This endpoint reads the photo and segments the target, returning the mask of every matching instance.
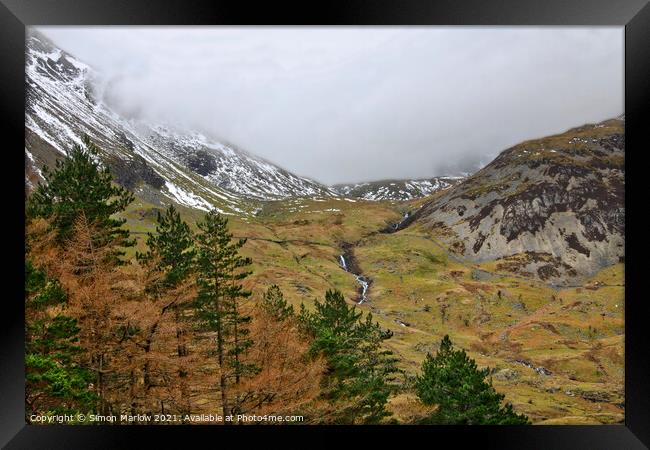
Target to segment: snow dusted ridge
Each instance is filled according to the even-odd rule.
[[[98,76],[92,68],[58,48],[38,32],[32,31],[28,34],[26,61],[26,81],[27,101],[25,121],[26,131],[26,164],[37,177],[43,164],[51,165],[57,154],[64,153],[86,133],[106,152],[100,157],[117,175],[116,179],[139,193],[146,192],[160,203],[171,200],[186,206],[206,210],[212,207],[231,213],[249,213],[252,202],[262,200],[277,200],[293,197],[324,197],[336,195],[332,190],[309,179],[297,176],[270,163],[226,144],[212,140],[198,132],[172,129],[163,125],[125,119],[110,109],[98,98],[94,81]]]
[[[347,197],[353,197],[373,201],[380,201],[384,200],[401,201],[424,197],[433,193],[450,187],[457,184],[465,178],[457,175],[457,177],[448,176],[446,177],[435,177],[430,179],[416,180],[392,180],[339,185],[332,186],[339,193]]]
[[[457,180],[448,176],[426,180],[380,182],[328,187],[306,178],[295,175],[267,161],[249,154],[231,145],[210,138],[200,133],[122,117],[103,102],[98,87],[101,76],[86,64],[60,49],[38,32],[30,29],[27,39],[26,66],[26,113],[25,117],[26,187],[31,190],[37,181],[42,180],[41,169],[44,165],[53,166],[56,159],[87,135],[102,149],[101,161],[110,167],[117,182],[130,189],[146,200],[156,204],[176,203],[201,210],[216,208],[226,214],[254,214],[260,201],[300,198],[322,199],[330,197],[342,197],[346,200],[407,200],[426,195],[454,184]]]
[[[330,196],[336,194],[326,187],[306,178],[297,176],[266,161],[226,144],[212,140],[200,133],[174,130],[166,126],[157,125],[143,130],[141,134],[146,137],[147,141],[169,157],[180,162],[212,184],[237,196],[260,200],[275,200],[296,197]]]

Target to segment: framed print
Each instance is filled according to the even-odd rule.
[[[7,267],[18,271],[6,280],[0,440],[8,448],[114,448],[161,436],[166,446],[182,445],[190,438],[243,440],[254,434],[285,439],[341,438],[353,435],[403,443],[410,433],[434,442],[441,438],[495,448],[648,448],[648,360],[644,339],[642,186],[644,121],[650,90],[648,79],[650,6],[639,0],[614,5],[584,1],[529,4],[518,2],[347,2],[308,9],[266,5],[255,8],[231,2],[24,2],[3,0],[0,6],[3,63],[0,87],[6,142]],[[18,283],[25,283],[24,300],[19,302]]]

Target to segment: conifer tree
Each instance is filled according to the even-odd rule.
[[[294,316],[294,310],[293,306],[287,303],[281,290],[277,285],[272,285],[267,290],[262,299],[261,305],[264,311],[277,321],[281,321]]]
[[[356,306],[349,306],[340,292],[328,290],[323,303],[316,301],[315,312],[310,313],[302,306],[300,316],[305,327],[313,337],[311,349],[313,354],[323,354],[328,360],[329,374],[326,380],[325,395],[331,401],[343,400],[351,402],[350,406],[344,409],[337,421],[375,423],[390,415],[385,408],[389,396],[393,388],[390,382],[393,374],[397,372],[396,360],[390,351],[382,350],[382,342],[390,337],[390,333],[382,331],[378,323],[373,322],[371,313],[362,321],[363,312],[356,312]]]
[[[242,378],[255,372],[256,368],[245,361],[245,354],[252,344],[247,327],[252,317],[242,312],[241,302],[252,294],[239,283],[251,273],[246,269],[251,263],[250,259],[239,254],[240,249],[246,243],[246,239],[232,240],[233,236],[228,230],[228,220],[212,209],[197,226],[200,230],[196,237],[197,254],[198,294],[195,302],[197,318],[202,329],[216,332],[216,353],[220,370],[220,386],[223,415],[236,414],[239,410],[239,397],[231,406],[230,389],[232,384],[239,384]]]
[[[25,265],[25,284],[26,348],[25,360],[26,380],[26,415],[51,413],[64,414],[86,413],[92,411],[97,400],[90,386],[94,381],[93,373],[79,365],[80,348],[78,344],[80,331],[77,320],[65,314],[64,309],[55,314],[48,313],[48,309],[56,306],[64,308],[68,297],[58,280],[49,278],[44,271],[36,268],[29,259]]]
[[[489,374],[489,368],[478,369],[475,361],[469,357],[464,350],[454,350],[451,340],[447,334],[442,340],[438,351],[435,356],[428,354],[422,366],[422,373],[416,378],[416,393],[424,405],[435,405],[439,407],[422,423],[435,424],[456,424],[473,425],[477,424],[496,425],[506,425],[529,424],[527,416],[515,413],[510,403],[500,406],[505,396],[496,392],[492,385],[491,380],[487,383],[485,379]]]
[[[101,227],[88,221],[82,210],[73,224],[72,237],[65,243],[58,269],[70,292],[74,294],[70,303],[70,308],[78,319],[80,326],[80,344],[87,359],[87,367],[91,367],[96,374],[94,388],[99,398],[97,410],[101,414],[107,414],[115,405],[111,396],[116,378],[123,369],[121,362],[123,355],[123,347],[126,337],[136,332],[136,328],[129,324],[129,318],[125,316],[118,317],[118,309],[125,299],[122,289],[118,288],[119,283],[125,280],[125,275],[114,263],[114,246],[110,244],[102,246],[96,244],[104,231]]]
[[[123,211],[134,199],[133,193],[113,184],[109,168],[101,167],[97,159],[100,149],[85,136],[82,145],[75,144],[63,160],[57,160],[55,171],[44,166],[43,173],[46,183],[40,183],[28,201],[26,210],[28,219],[40,217],[52,220],[52,225],[56,229],[59,242],[63,242],[72,236],[75,221],[82,211],[85,215],[87,220],[102,231],[97,236],[97,245],[108,245],[120,240],[120,247],[133,246],[135,241],[127,239],[129,235],[127,230],[119,228],[125,223],[125,219],[116,219],[113,215]],[[112,255],[117,258],[125,253],[117,250]]]
[[[159,293],[174,287],[186,279],[193,269],[195,255],[193,235],[188,224],[182,220],[177,210],[171,204],[164,214],[158,213],[157,217],[156,232],[147,234],[147,252],[136,254],[138,261],[160,276],[158,278],[154,277],[147,287],[150,292]]]
[[[301,415],[307,422],[312,417],[321,417],[318,407],[323,404],[319,400],[320,384],[325,367],[324,357],[309,358],[310,339],[298,330],[299,322],[292,306],[287,303],[278,285],[271,285],[253,310],[254,319],[251,323],[251,335],[255,339],[248,356],[259,368],[259,372],[245,382],[242,398],[242,413]]]
[[[174,311],[176,334],[177,359],[173,369],[167,367],[166,379],[172,379],[172,370],[175,374],[174,379],[185,391],[187,387],[183,375],[186,371],[182,361],[187,352],[184,341],[185,330],[181,322],[181,309],[186,303],[190,289],[189,276],[194,268],[195,249],[193,235],[188,224],[183,221],[178,211],[171,205],[163,214],[157,213],[156,233],[148,233],[147,242],[148,250],[144,253],[137,253],[136,258],[148,271],[145,290],[151,295],[156,304],[155,318],[148,327],[139,346],[144,350],[144,363],[143,367],[145,396],[152,386],[152,360],[151,355],[155,334],[164,335],[161,331],[161,324],[165,322],[165,315],[170,311]],[[166,370],[159,367],[159,371]]]

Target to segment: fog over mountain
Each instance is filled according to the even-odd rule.
[[[498,152],[522,140],[560,132],[586,122],[594,122],[623,113],[623,28],[493,27],[370,27],[362,28],[340,27],[38,27],[58,45],[97,69],[105,77],[99,81],[104,101],[123,114],[192,127],[272,161],[293,172],[329,184],[383,179],[418,178],[472,172],[493,159]]]

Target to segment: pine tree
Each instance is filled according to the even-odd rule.
[[[26,416],[29,417],[33,414],[73,414],[81,412],[86,413],[92,411],[97,400],[90,386],[94,381],[93,373],[79,365],[80,348],[78,344],[80,329],[76,319],[64,314],[64,309],[53,315],[47,309],[54,307],[65,308],[68,296],[58,281],[47,276],[45,271],[35,268],[30,260],[26,260],[25,271],[26,352],[25,357],[26,383]]]
[[[467,356],[464,350],[454,350],[451,340],[447,334],[442,340],[438,351],[435,356],[428,354],[422,366],[422,373],[416,379],[416,393],[424,405],[438,405],[437,410],[422,422],[430,424],[466,424],[506,425],[529,424],[527,416],[515,413],[510,403],[500,406],[505,396],[496,392],[492,385],[491,380],[487,383],[485,379],[489,374],[489,368],[478,369],[475,361]]]
[[[183,378],[186,372],[183,360],[187,353],[184,338],[186,331],[181,323],[182,309],[190,294],[191,283],[190,276],[194,268],[195,257],[194,238],[189,226],[172,205],[163,214],[157,213],[156,233],[148,233],[147,241],[148,251],[144,253],[137,253],[136,258],[148,271],[145,291],[152,295],[157,307],[155,317],[148,328],[140,345],[144,353],[143,375],[145,395],[152,386],[151,378],[151,359],[152,345],[156,334],[165,335],[161,331],[168,311],[173,311],[176,331],[175,336],[178,358],[173,369],[167,369],[168,372],[174,371],[176,376],[171,373],[165,374],[167,379],[174,379],[181,387],[181,391],[186,391],[187,383]],[[188,399],[180,398],[181,402],[187,403]]]
[[[251,273],[245,268],[251,264],[250,258],[242,257],[239,253],[247,239],[232,240],[232,234],[228,232],[228,220],[212,209],[198,225],[200,231],[196,237],[197,248],[198,294],[195,302],[197,318],[202,329],[216,332],[216,352],[220,369],[220,385],[223,415],[236,414],[239,410],[239,398],[235,397],[235,403],[231,408],[230,389],[231,384],[239,385],[242,378],[256,372],[256,367],[244,361],[244,355],[251,346],[248,327],[251,317],[242,312],[241,302],[252,294],[239,283]]]
[[[97,160],[100,149],[85,136],[82,145],[75,145],[65,158],[57,161],[55,171],[44,166],[43,173],[45,184],[40,183],[28,201],[26,210],[28,219],[39,217],[52,219],[52,225],[56,229],[59,242],[63,242],[72,236],[75,221],[82,211],[85,215],[87,220],[99,228],[96,245],[109,245],[118,241],[121,247],[133,246],[135,242],[127,239],[129,235],[127,230],[119,228],[125,223],[126,219],[117,219],[112,216],[123,211],[135,199],[132,193],[112,183],[112,177],[108,168],[102,168]],[[116,259],[125,252],[116,250],[113,255]]]
[[[309,313],[302,306],[300,316],[304,326],[314,338],[311,348],[313,354],[322,354],[327,358],[329,369],[324,391],[326,398],[334,402],[341,400],[349,402],[349,406],[345,407],[336,421],[343,422],[361,421],[365,423],[376,423],[391,414],[385,409],[388,398],[393,388],[390,382],[391,376],[398,371],[395,364],[396,360],[390,351],[382,350],[382,342],[390,337],[390,333],[382,331],[378,323],[373,322],[371,313],[362,321],[363,312],[356,312],[356,306],[349,306],[340,292],[328,290],[323,303],[316,301],[314,313]]]
[[[159,274],[158,278],[154,277],[147,287],[150,292],[158,293],[176,286],[181,282],[185,280],[193,269],[195,255],[193,235],[188,224],[182,220],[180,215],[173,205],[165,211],[164,215],[159,212],[157,216],[156,232],[147,234],[147,241],[148,251],[144,253],[137,253],[135,258],[153,272]]]
[[[261,306],[264,311],[277,321],[282,321],[294,316],[294,310],[293,306],[288,304],[284,297],[283,293],[277,285],[272,285],[267,290],[262,299]]]

